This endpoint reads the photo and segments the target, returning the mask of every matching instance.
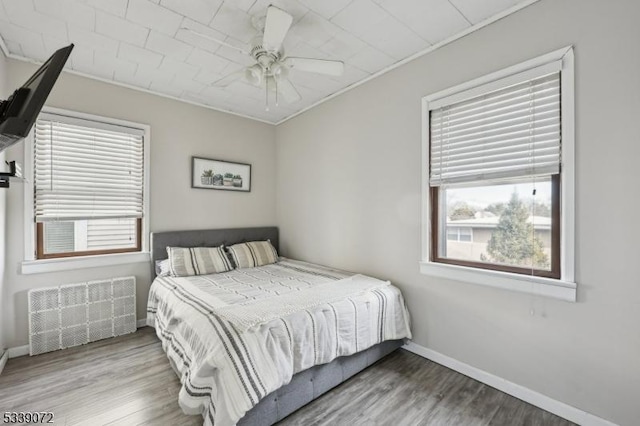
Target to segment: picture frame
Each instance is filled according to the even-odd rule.
[[[199,189],[211,189],[231,191],[247,192],[251,192],[251,164],[240,163],[230,161],[192,156],[192,163],[191,172],[192,176],[191,187]]]

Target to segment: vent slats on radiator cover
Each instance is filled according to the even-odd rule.
[[[123,277],[41,289],[30,290],[28,295],[30,339],[30,355],[33,355],[79,345],[98,340],[134,332],[136,328],[136,286],[135,277]]]

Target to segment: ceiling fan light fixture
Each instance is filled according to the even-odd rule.
[[[289,74],[289,68],[279,62],[277,62],[272,65],[270,69],[270,73],[275,79],[280,80],[284,78],[287,78]]]
[[[245,75],[246,80],[251,84],[260,87],[263,81],[264,69],[258,64],[253,65],[253,66],[246,68]]]

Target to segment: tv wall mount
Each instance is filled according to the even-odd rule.
[[[9,188],[11,180],[23,181],[21,170],[19,166],[18,166],[14,160],[10,162],[5,162],[9,167],[9,172],[0,172],[0,188]]]

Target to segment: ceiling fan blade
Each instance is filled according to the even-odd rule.
[[[344,71],[344,63],[341,61],[307,58],[293,57],[289,57],[284,60],[284,63],[289,67],[303,71],[318,73],[336,76],[342,75]]]
[[[280,50],[284,39],[292,23],[293,19],[290,14],[272,5],[270,5],[267,9],[263,39],[263,46],[268,50]]]
[[[196,31],[186,27],[181,27],[180,30],[183,30],[188,31],[201,37],[212,41],[219,44],[230,48],[241,52],[248,55],[250,54],[249,52],[239,47],[233,45],[224,41]]]
[[[293,103],[301,99],[301,96],[290,80],[284,78],[278,80],[277,85],[277,89],[279,93],[284,99],[288,103]]]
[[[213,86],[218,87],[226,87],[245,76],[245,69],[241,69],[219,79],[210,84]]]

